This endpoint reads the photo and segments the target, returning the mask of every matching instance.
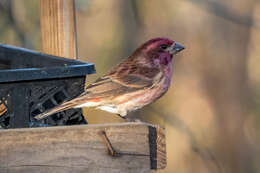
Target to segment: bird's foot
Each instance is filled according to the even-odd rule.
[[[117,157],[121,156],[120,152],[116,151],[112,145],[106,134],[106,132],[102,130],[102,131],[99,132],[99,134],[103,140],[104,143],[108,150],[109,155],[111,155],[113,157]]]
[[[123,119],[127,122],[143,122],[139,119],[133,118],[128,118],[130,117],[123,116],[119,114],[117,114],[119,117]]]

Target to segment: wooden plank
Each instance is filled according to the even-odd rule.
[[[41,23],[42,43],[43,52],[53,55],[77,59],[76,27],[75,14],[75,4],[74,0],[40,0]]]
[[[0,150],[0,172],[11,173],[23,173],[39,172],[58,173],[75,172],[79,173],[92,172],[98,173],[104,172],[115,173],[124,172],[128,173],[137,172],[151,172],[151,169],[163,169],[166,165],[166,161],[165,138],[164,131],[161,127],[143,123],[119,123],[121,124],[91,125],[39,128],[29,129],[13,129],[0,131],[0,137],[1,141]],[[118,157],[113,157],[108,154],[107,149],[99,133],[104,130],[113,147],[122,155]]]

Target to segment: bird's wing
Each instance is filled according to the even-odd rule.
[[[98,79],[93,83],[89,85],[85,88],[85,92],[88,96],[89,97],[95,97],[102,96],[100,97],[114,96],[123,93],[129,93],[129,92],[147,88],[152,87],[155,81],[155,80],[160,72],[160,70],[156,68],[152,68],[138,65],[130,58],[127,59],[127,60],[117,66],[108,74]]]
[[[100,97],[98,98],[107,97],[112,97],[120,95],[123,93],[127,93],[142,89],[151,87],[153,84],[153,80],[145,78],[143,78],[139,76],[131,74],[132,75],[127,75],[123,77],[105,76],[100,78],[93,83],[86,87],[85,92],[81,95],[86,95],[86,97],[91,98],[95,98]]]

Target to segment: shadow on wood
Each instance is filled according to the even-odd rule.
[[[143,123],[120,123],[122,124],[89,125],[62,127],[35,128],[31,129],[13,129],[0,131],[0,137],[1,141],[0,150],[0,172],[11,173],[20,172],[18,173],[43,172],[77,172],[75,173],[84,172],[116,172],[151,172],[152,169],[161,169],[165,168],[166,164],[165,136],[164,131],[161,127]],[[108,138],[115,149],[122,154],[118,157],[113,157],[108,154],[108,150],[99,134],[101,131],[105,131]]]

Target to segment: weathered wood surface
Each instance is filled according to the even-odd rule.
[[[77,173],[90,172],[101,173],[105,172],[114,173],[124,172],[128,173],[145,172],[151,172],[151,168],[156,169],[163,169],[166,165],[166,155],[164,130],[158,126],[154,126],[142,123],[122,123],[118,124],[96,125],[88,125],[64,127],[56,127],[25,129],[0,130],[0,173],[31,173],[35,172],[62,173],[69,173],[73,172]],[[115,149],[122,154],[116,158],[108,155],[108,151],[102,139],[99,134],[103,130],[106,132],[107,136]]]
[[[74,0],[40,0],[41,22],[42,45],[43,52],[53,55],[70,58],[77,58],[76,26],[75,15],[75,4]]]

